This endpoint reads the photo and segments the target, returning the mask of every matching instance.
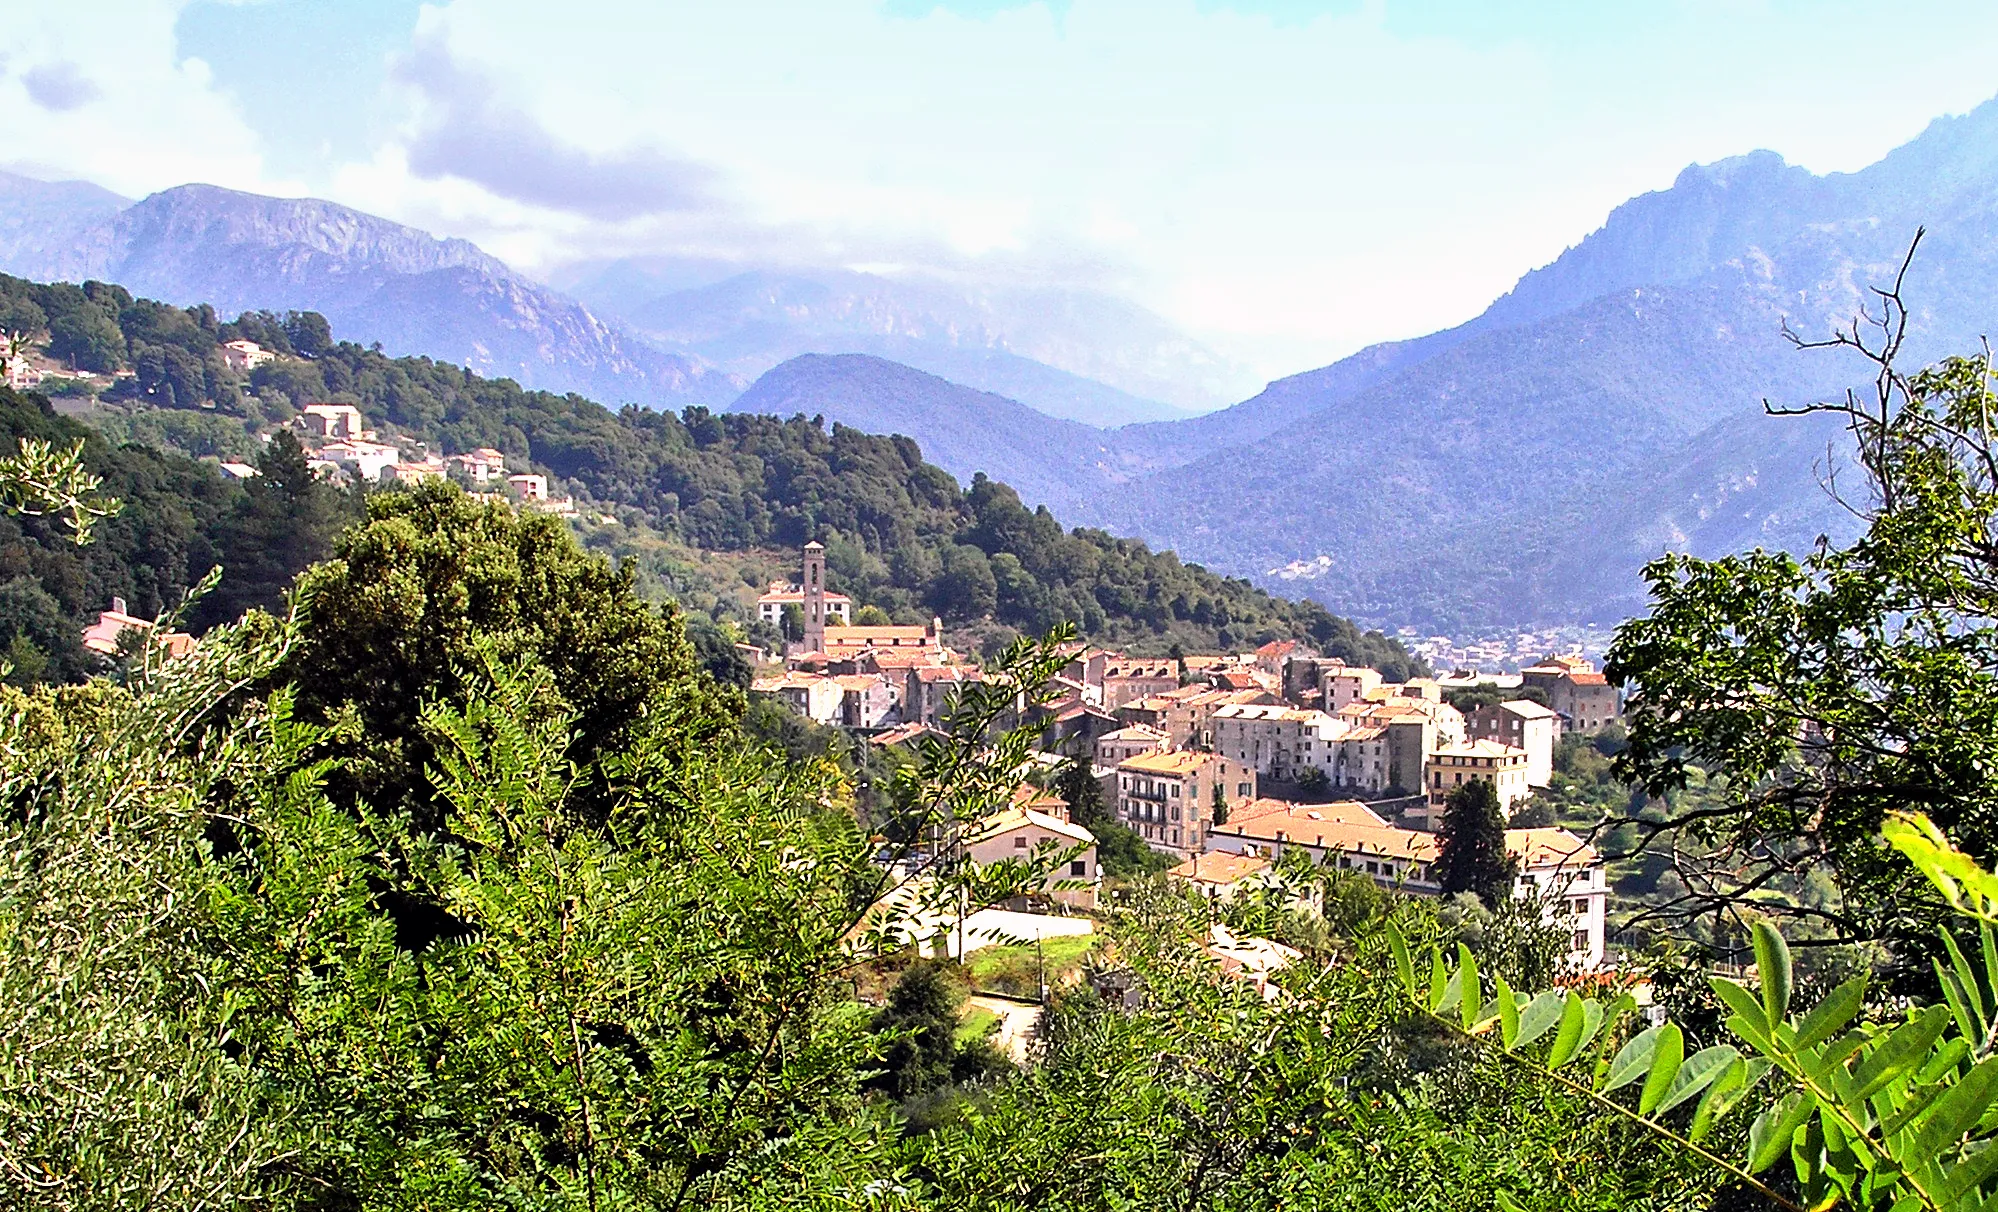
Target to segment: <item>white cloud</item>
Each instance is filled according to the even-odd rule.
[[[1462,320],[1584,235],[1628,195],[1668,184],[1682,166],[1769,145],[1818,170],[1856,168],[1914,134],[1932,114],[1968,108],[1987,94],[1998,12],[1967,0],[1918,0],[1902,21],[1876,23],[1855,0],[1824,0],[1801,22],[1785,0],[1744,7],[1700,0],[1586,10],[1587,20],[1503,24],[1485,5],[1367,3],[1332,15],[1271,17],[1198,0],[1112,0],[978,5],[976,19],[917,4],[896,17],[878,0],[549,7],[524,0],[457,0],[422,11],[398,81],[363,64],[339,79],[369,95],[324,97],[310,147],[365,146],[281,179],[259,135],[199,59],[175,60],[173,2],[81,0],[42,8],[15,29],[0,98],[9,161],[55,166],[135,195],[192,179],[277,193],[311,192],[482,245],[532,271],[575,258],[655,253],[786,264],[865,264],[999,279],[1113,287],[1275,374],[1305,369],[1375,340],[1415,335]],[[1924,61],[1888,92],[1844,87],[1884,62]],[[38,104],[23,73],[67,63],[75,74],[41,78]]]

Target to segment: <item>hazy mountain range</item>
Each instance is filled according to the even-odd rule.
[[[983,470],[1063,517],[1173,546],[1185,558],[1311,596],[1361,619],[1459,629],[1527,622],[1610,621],[1642,605],[1636,568],[1667,547],[1711,554],[1757,545],[1799,548],[1853,523],[1818,484],[1841,439],[1834,426],[1762,416],[1762,401],[1795,402],[1834,393],[1865,370],[1835,355],[1794,350],[1782,327],[1816,335],[1845,322],[1892,276],[1918,225],[1929,231],[1908,283],[1917,321],[1911,361],[1974,347],[1998,300],[1998,101],[1931,128],[1865,171],[1818,177],[1766,151],[1686,169],[1670,188],[1627,201],[1596,231],[1459,328],[1367,349],[1333,365],[1280,380],[1239,405],[1189,418],[1175,406],[1206,400],[1240,372],[1139,308],[1085,292],[985,288],[846,272],[635,259],[573,268],[551,290],[461,241],[442,240],[325,202],[271,199],[190,185],[132,203],[91,186],[0,176],[0,270],[43,279],[97,276],[170,301],[324,310],[342,334],[605,400],[797,413],[916,438],[929,458],[964,478]]]

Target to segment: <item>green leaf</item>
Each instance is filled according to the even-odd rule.
[[[1415,998],[1417,989],[1412,960],[1408,944],[1400,929],[1391,921],[1384,927],[1393,956],[1398,976],[1405,991],[1411,999]]]
[[[1746,1060],[1738,1059],[1725,1067],[1708,1087],[1697,1106],[1688,1131],[1688,1138],[1696,1143],[1704,1138],[1718,1120],[1738,1101],[1737,1092],[1745,1092],[1747,1068]]]
[[[1989,1058],[1977,1065],[1935,1103],[1933,1108],[1919,1121],[1911,1154],[1918,1158],[1936,1157],[1955,1144],[1973,1127],[1992,1106],[1994,1094],[1998,1094],[1998,1058]]]
[[[1440,1016],[1446,1014],[1464,1001],[1463,971],[1459,969],[1450,972],[1445,982],[1441,997],[1431,1007],[1432,1012]]]
[[[1602,1092],[1606,1093],[1617,1090],[1644,1075],[1650,1068],[1663,1026],[1654,1026],[1637,1034],[1619,1050],[1612,1062]]]
[[[1566,1004],[1563,993],[1558,990],[1547,990],[1536,996],[1528,1005],[1522,1014],[1519,1031],[1514,1047],[1523,1047],[1533,1042],[1562,1019]]]
[[[1501,1042],[1505,1050],[1510,1051],[1514,1048],[1520,1031],[1520,1017],[1517,999],[1503,975],[1497,975],[1495,979],[1497,1003],[1501,1029]]]
[[[1655,1113],[1661,1115],[1705,1089],[1730,1067],[1742,1059],[1739,1051],[1730,1045],[1717,1045],[1702,1050],[1686,1059],[1655,1109]]]
[[[1469,1033],[1476,1024],[1482,1002],[1482,986],[1479,980],[1476,958],[1467,945],[1460,942],[1458,975],[1460,979],[1461,1022],[1464,1030]]]
[[[1738,1015],[1766,1035],[1771,1026],[1763,1006],[1746,988],[1734,981],[1719,977],[1711,977],[1709,984],[1725,1004]]]
[[[1796,1132],[1807,1120],[1815,1108],[1815,1101],[1794,1090],[1768,1109],[1754,1121],[1750,1128],[1748,1160],[1745,1168],[1751,1173],[1760,1173],[1788,1152]]]
[[[1943,1178],[1941,1194],[1946,1204],[1959,1199],[1998,1173],[1998,1141],[1985,1141],[1975,1143],[1966,1149],[1964,1159],[1955,1165],[1945,1164],[1940,1167]]]
[[[1440,949],[1432,946],[1430,950],[1431,966],[1428,997],[1426,1008],[1433,1013],[1440,1012],[1449,986],[1449,978]]]
[[[1757,921],[1752,932],[1761,989],[1761,998],[1767,1021],[1772,1030],[1787,1018],[1792,986],[1792,966],[1788,946],[1780,933],[1766,921]]]
[[[1913,1074],[1948,1023],[1951,1015],[1945,1006],[1929,1006],[1890,1034],[1863,1058],[1853,1073],[1851,1098],[1860,1101],[1867,1099],[1896,1080]]]
[[[1548,1068],[1558,1069],[1574,1057],[1582,1044],[1587,1015],[1582,998],[1570,990],[1567,997],[1559,1027],[1548,1058]]]
[[[1843,983],[1824,999],[1798,1024],[1795,1045],[1799,1050],[1813,1047],[1831,1037],[1844,1027],[1861,1008],[1867,979],[1863,974]]]
[[[1676,1024],[1663,1024],[1654,1052],[1654,1058],[1639,1099],[1639,1114],[1648,1116],[1657,1108],[1680,1068],[1683,1057],[1683,1034]]]

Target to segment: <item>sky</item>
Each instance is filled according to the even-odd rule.
[[[1594,229],[1626,197],[1668,186],[1684,166],[1768,147],[1817,172],[1857,170],[1943,116],[1998,96],[1998,7],[1987,0],[1905,0],[1891,9],[1844,0],[1649,0],[1642,4],[1444,0],[832,0],[546,4],[502,0],[0,0],[0,166],[46,179],[85,178],[132,197],[189,181],[332,200],[481,246],[533,275],[623,256],[667,256],[750,266],[836,266],[1106,291],[1149,308],[1262,379],[1319,366],[1366,345],[1458,324]]]

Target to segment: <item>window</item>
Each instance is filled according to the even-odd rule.
[[[1375,861],[1367,861],[1366,868],[1369,875],[1378,875],[1380,872],[1379,862]]]
[[[1168,784],[1170,797],[1175,798],[1179,798],[1181,790],[1179,783]]]
[[[1070,875],[1074,877],[1081,877],[1086,875],[1086,862],[1082,860],[1073,860],[1069,865],[1070,871]]]
[[[1180,810],[1176,805],[1171,810],[1171,819],[1176,822],[1181,819]]]
[[[1181,831],[1175,828],[1172,832],[1172,841],[1174,845],[1180,845],[1180,835]]]
[[[1028,839],[1023,835],[1014,837],[1013,848],[1022,850],[1027,848],[1028,844]]]
[[[1237,786],[1237,794],[1240,796],[1249,796],[1252,792],[1252,784],[1248,783],[1239,783]]]
[[[1573,916],[1581,917],[1589,914],[1589,902],[1587,898],[1576,898],[1570,901],[1570,911]]]
[[[1585,930],[1576,930],[1573,935],[1571,949],[1575,951],[1586,951],[1590,949],[1589,931]]]

